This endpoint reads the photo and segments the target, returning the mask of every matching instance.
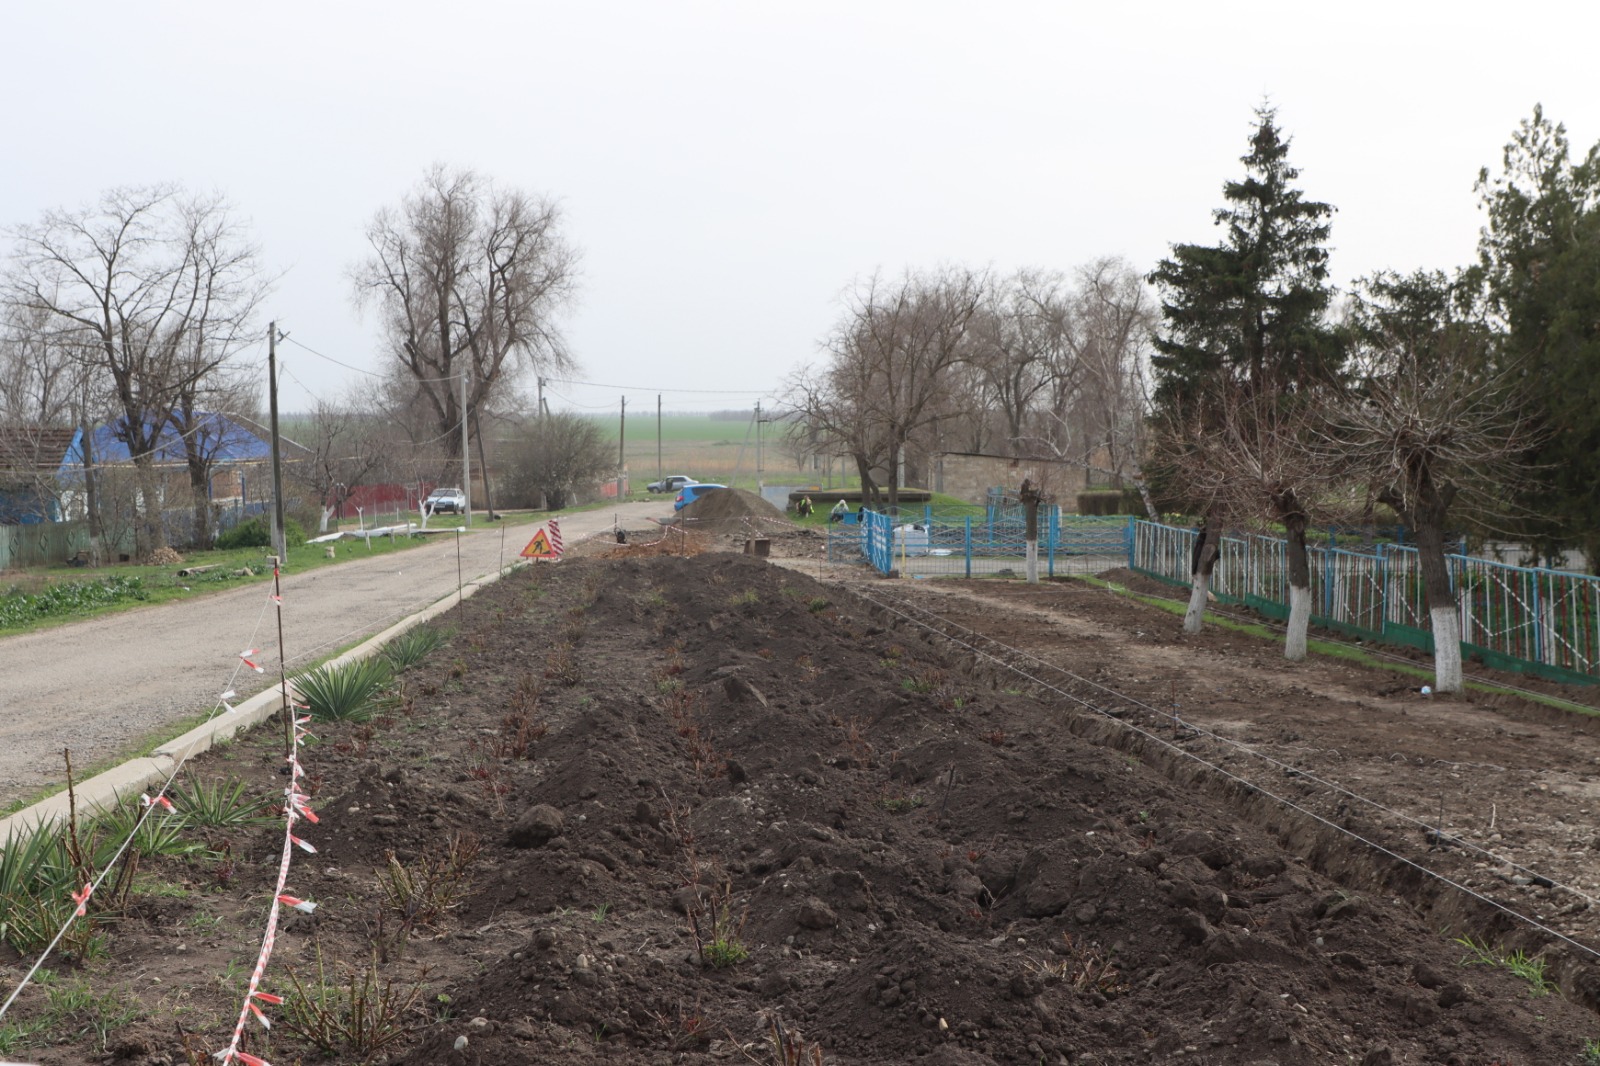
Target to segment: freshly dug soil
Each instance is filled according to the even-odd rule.
[[[330,980],[375,964],[405,1003],[387,1059],[404,1064],[803,1062],[961,1066],[1159,1062],[1225,1064],[1574,1063],[1599,1026],[1593,958],[1416,874],[1405,860],[1436,862],[1506,905],[1554,921],[1571,898],[1513,878],[1453,840],[1564,858],[1557,881],[1591,876],[1595,733],[1589,722],[1507,699],[1422,702],[1388,673],[1329,661],[1288,668],[1263,641],[1218,631],[1182,639],[1175,617],[1082,584],[823,582],[747,555],[663,555],[621,548],[517,572],[466,603],[454,641],[406,673],[398,705],[373,726],[323,725],[305,760],[321,824],[302,828],[320,852],[296,857],[289,892],[321,903],[314,915],[288,914],[266,987],[290,994],[322,965]],[[130,914],[109,929],[110,957],[88,965],[93,988],[135,996],[148,1013],[98,1047],[93,1036],[27,1054],[40,1063],[172,1063],[225,1045],[258,944],[282,830],[231,833],[228,860],[146,860]],[[195,763],[197,778],[242,777],[257,796],[282,796],[282,754],[268,729]],[[1432,848],[1422,832],[1309,789],[1327,774],[1391,806],[1432,813],[1447,780],[1450,839]],[[453,906],[436,914],[384,904],[396,885],[448,867],[451,843],[460,857],[478,845]],[[1462,965],[1469,936],[1493,958],[1519,948],[1548,959],[1567,992],[1544,994],[1502,965]],[[362,1061],[347,1047],[324,1054],[288,1029],[289,1006],[273,1008],[272,1062]],[[1179,724],[1115,701],[1084,679],[1182,712]],[[1246,776],[1257,751],[1277,759],[1259,785]],[[1583,907],[1564,917],[1574,938],[1592,933]],[[1521,768],[1539,760],[1552,775],[1541,792]],[[24,1015],[45,1009],[42,987],[18,1004]]]
[[[750,534],[765,535],[789,531],[794,528],[783,512],[757,495],[741,489],[725,488],[706,493],[682,509],[678,516],[679,523],[698,532],[710,534]]]

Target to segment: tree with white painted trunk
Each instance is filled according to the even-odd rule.
[[[1212,213],[1225,235],[1217,245],[1176,244],[1148,278],[1160,290],[1163,327],[1155,338],[1155,435],[1151,450],[1158,460],[1146,466],[1159,499],[1202,518],[1191,564],[1191,598],[1184,631],[1199,632],[1225,521],[1257,512],[1257,507],[1239,507],[1240,498],[1264,491],[1268,505],[1299,526],[1303,545],[1305,495],[1278,488],[1258,470],[1229,466],[1249,454],[1236,446],[1257,431],[1234,434],[1233,448],[1219,446],[1228,440],[1228,402],[1237,410],[1271,412],[1339,375],[1344,359],[1340,337],[1324,321],[1333,291],[1328,281],[1329,204],[1307,200],[1294,183],[1299,173],[1288,161],[1289,140],[1280,132],[1273,108],[1257,110],[1243,179],[1224,184],[1225,206]],[[1197,479],[1193,471],[1207,463],[1222,466]]]
[[[1356,311],[1361,344],[1358,352],[1360,379],[1340,408],[1325,443],[1349,458],[1376,489],[1377,500],[1393,509],[1415,538],[1435,648],[1436,692],[1459,692],[1463,685],[1459,609],[1446,558],[1445,539],[1449,521],[1504,513],[1505,501],[1523,469],[1519,462],[1538,441],[1527,411],[1520,370],[1495,359],[1491,332],[1477,316],[1462,285],[1435,271],[1407,275],[1383,274],[1364,282]]]
[[[1347,466],[1336,451],[1323,447],[1326,405],[1333,399],[1328,390],[1306,386],[1291,396],[1263,393],[1248,395],[1238,385],[1219,385],[1212,388],[1189,423],[1162,434],[1164,466],[1184,482],[1190,495],[1204,501],[1207,514],[1227,513],[1238,526],[1283,530],[1290,611],[1284,650],[1286,660],[1304,660],[1311,607],[1310,568],[1306,534],[1316,512],[1327,510],[1347,476]],[[1196,631],[1209,582],[1198,582],[1191,598],[1189,619]],[[1202,570],[1198,557],[1193,570]]]

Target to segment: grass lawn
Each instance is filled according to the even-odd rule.
[[[47,627],[135,607],[197,597],[221,590],[271,580],[272,573],[265,548],[255,547],[187,552],[178,566],[114,565],[91,570],[71,567],[54,567],[7,573],[0,581],[0,636]],[[289,550],[285,570],[299,572],[367,556],[403,551],[423,543],[422,538],[371,538],[370,547],[360,541],[343,540],[337,544],[334,558],[328,558],[326,545],[306,545]],[[16,620],[23,598],[43,595],[56,604],[53,609],[20,622]],[[109,584],[125,592],[114,598],[93,595],[99,591],[91,586]],[[203,572],[180,575],[179,570],[208,566]]]

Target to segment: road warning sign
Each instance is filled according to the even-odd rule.
[[[520,553],[521,557],[552,560],[559,558],[561,551],[552,542],[544,527],[540,527],[528,544]]]

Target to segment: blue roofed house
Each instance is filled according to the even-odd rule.
[[[152,456],[161,495],[160,506],[169,541],[190,544],[211,539],[219,529],[263,509],[271,493],[269,430],[247,418],[196,411],[188,421],[190,431],[181,435],[169,422],[161,427]],[[122,419],[95,428],[87,448],[103,517],[109,508],[122,508],[130,514],[141,500]],[[80,427],[60,456],[58,471],[64,511],[73,517],[86,513],[84,433]],[[311,455],[307,449],[283,438],[283,456],[286,463]]]
[[[0,429],[0,525],[27,525],[59,521],[62,516],[59,484],[56,476],[60,458],[73,439],[74,431],[68,428],[33,426],[14,426]]]

